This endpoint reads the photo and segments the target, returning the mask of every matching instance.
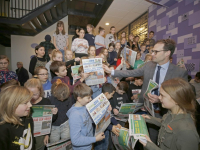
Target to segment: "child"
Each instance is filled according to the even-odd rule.
[[[119,132],[121,132],[116,128],[119,128],[120,130],[121,126],[114,117],[111,117],[111,122],[105,131],[104,130],[105,139],[104,139],[101,141],[95,143],[94,146],[95,144],[94,150],[106,150],[108,149],[109,141],[109,131],[111,131],[118,136],[119,136]],[[109,101],[112,98],[115,92],[115,88],[112,84],[108,83],[105,83],[102,87],[102,92],[106,97]]]
[[[102,48],[106,48],[105,41],[105,40],[103,36],[105,32],[105,29],[101,27],[99,27],[99,32],[98,30],[99,34],[100,35],[96,35],[95,40],[96,54],[96,56],[100,54],[98,53],[100,53]]]
[[[103,55],[103,57],[102,61],[104,62],[108,62],[108,50],[105,48],[101,49],[101,52],[99,53],[103,54],[101,56]]]
[[[117,58],[117,53],[118,52],[114,51],[115,45],[114,43],[110,43],[109,45],[108,54],[108,62],[111,66],[112,65],[116,66]]]
[[[146,54],[144,62],[147,62],[152,61],[152,55],[150,54]]]
[[[50,70],[50,66],[52,62],[52,55],[53,49],[48,49],[48,53],[50,60],[49,61],[45,66],[46,69],[47,67],[48,71],[48,79],[50,82],[52,78],[51,75]]]
[[[121,64],[122,56],[121,51],[122,53],[123,48],[121,47],[118,52],[117,57],[116,67],[117,67]]]
[[[37,67],[34,72],[35,73],[42,84],[44,92],[44,98],[49,98],[51,95],[51,88],[52,84],[51,83],[48,79],[48,73],[47,68],[46,68],[42,66],[38,67]]]
[[[33,95],[29,90],[24,87],[15,85],[12,85],[3,90],[0,94],[0,134],[1,132],[0,141],[0,146],[1,150],[16,150],[27,149],[32,150],[30,149],[35,149],[34,145],[33,128],[33,121],[32,117],[29,117],[30,109],[31,105],[30,101]]]
[[[87,30],[87,32],[89,33],[85,34],[84,38],[88,41],[89,46],[95,46],[94,39],[95,39],[94,26],[90,24],[89,24],[86,26]]]
[[[115,45],[115,50],[117,53],[118,54],[121,47],[120,41],[119,43],[118,41]]]
[[[195,76],[195,79],[193,79],[189,82],[194,86],[196,93],[196,97],[197,99],[200,98],[200,72],[197,72]]]
[[[51,81],[56,75],[50,70],[50,66],[52,62],[57,61],[62,61],[63,59],[63,57],[61,51],[54,49],[52,52],[52,60],[49,66],[45,67],[48,69],[48,74],[50,71],[51,79],[48,81]]]
[[[9,71],[8,69],[9,61],[8,57],[4,55],[0,55],[0,85],[12,79],[18,80],[18,78],[16,74],[17,73],[12,72],[14,71]]]
[[[70,79],[70,83],[72,84],[73,82],[73,78],[71,74],[72,74],[71,67],[72,66],[77,65],[75,64],[79,64],[80,60],[80,58],[78,57],[74,59],[72,59],[73,57],[73,52],[72,51],[67,49],[68,50],[65,50],[66,65],[67,71],[67,75]]]
[[[150,46],[149,50],[149,54],[152,54],[153,46]]]
[[[112,26],[110,28],[110,33],[106,35],[105,42],[106,47],[108,50],[109,47],[110,42],[111,43],[115,44],[115,43],[117,39],[115,33],[115,28],[116,27]]]
[[[72,42],[72,46],[71,49],[74,53],[75,51],[75,57],[78,57],[87,56],[88,53],[87,53],[89,45],[87,40],[84,39],[85,32],[83,28],[80,28],[79,33],[79,38],[77,38]]]
[[[158,138],[158,146],[152,142],[148,136],[146,136],[146,143],[139,140],[147,150],[156,150],[160,149],[164,150],[168,149],[173,150],[198,150],[199,136],[196,130],[195,123],[196,99],[191,85],[186,81],[180,78],[175,78],[162,82],[160,89],[160,94],[159,99],[161,103],[162,107],[168,109],[168,113],[161,119],[146,115],[142,115],[145,119],[145,121],[156,126],[160,127]]]
[[[145,53],[149,53],[150,43],[150,41],[147,37],[144,41],[144,43],[146,46]]]
[[[89,57],[83,56],[85,57],[81,57],[80,60],[80,65],[82,65],[82,60],[85,59],[89,59]]]
[[[14,79],[12,79],[0,85],[0,91],[1,91],[8,87],[12,85],[16,85],[20,86],[20,82]]]
[[[58,21],[57,23],[56,30],[53,35],[53,43],[56,49],[61,51],[62,53],[62,61],[64,61],[64,50],[66,50],[67,49],[69,44],[68,37],[67,33],[65,32],[64,23],[62,21]]]
[[[137,51],[136,60],[134,65],[134,69],[137,69],[139,66],[140,65],[144,63],[145,62],[140,59],[141,57],[141,52],[139,51]]]
[[[44,66],[44,68],[47,62],[48,61],[44,58],[43,58],[45,54],[45,50],[44,47],[43,47],[39,45],[35,47],[35,52],[36,56],[33,57],[30,62],[29,67],[29,71],[33,76],[34,74],[35,67],[36,68],[40,66]]]
[[[142,44],[140,48],[141,52],[140,50],[141,54],[141,58],[140,59],[144,61],[145,57],[147,53],[145,52],[146,48],[146,45]]]
[[[126,93],[128,92],[128,87],[129,89],[128,83],[124,81],[120,81],[122,82],[118,83],[117,88],[116,86],[116,91],[113,96],[112,100],[110,100],[110,101],[112,108],[112,112],[114,115],[118,115],[119,111],[119,109],[122,103],[128,103],[130,102]]]
[[[30,79],[26,82],[24,86],[33,93],[32,99],[31,100],[31,104],[34,105],[52,105],[49,99],[43,97],[44,92],[43,91],[42,85],[39,79],[32,78]],[[43,150],[46,144],[48,143],[49,135],[43,135],[41,136],[35,137],[36,145],[35,143],[36,150]],[[52,112],[54,114],[53,116],[53,120],[52,118],[53,122],[57,116],[56,116],[58,109],[53,107]]]
[[[95,46],[90,46],[88,49],[88,58],[90,59],[91,58],[95,58],[96,54],[95,56],[96,50]]]
[[[141,90],[142,88],[143,81],[143,77],[134,77],[133,81],[130,81],[129,84],[128,95],[129,101],[131,101],[135,103],[137,102],[138,97],[138,93],[136,94],[133,93],[132,90]]]
[[[68,76],[67,75],[66,77],[67,73],[66,67],[64,62],[62,62],[56,61],[52,63],[50,67],[51,71],[57,75],[57,76],[54,77],[51,82],[53,85],[54,81],[55,83],[57,79],[60,79],[63,83],[67,84],[69,88],[71,93],[73,93],[73,90],[74,86],[75,86],[81,82],[83,82],[85,79],[86,77],[87,79],[88,75],[84,73],[83,77],[81,77],[81,79],[73,85],[70,84],[70,80]]]
[[[55,105],[56,108],[58,108],[58,116],[56,120],[52,123],[52,126],[50,138],[50,142],[53,143],[58,141],[61,139],[70,138],[69,129],[68,117],[66,115],[67,112],[75,102],[75,101],[70,95],[69,87],[59,79],[57,81],[53,83],[52,88],[52,96],[48,99],[50,99],[52,105]]]
[[[126,38],[124,36],[121,40],[121,46],[123,49],[126,45]]]
[[[136,49],[136,47],[138,51],[142,51],[140,50],[140,46],[139,43],[140,37],[136,35],[134,39],[134,47],[132,47]]]
[[[101,133],[99,134],[95,137],[93,137],[93,129],[91,116],[89,114],[85,106],[86,105],[91,101],[92,89],[83,83],[79,83],[74,89],[74,90],[73,94],[76,101],[76,103],[68,110],[67,115],[69,119],[70,134],[72,145],[73,150],[90,150],[92,147],[92,143],[103,140],[105,137],[104,133]]]

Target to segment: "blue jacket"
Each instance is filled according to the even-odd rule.
[[[90,150],[92,147],[92,143],[94,143],[96,142],[96,138],[93,136],[93,132],[92,119],[89,114],[85,106],[79,107],[75,107],[75,105],[74,105],[68,110],[67,115],[69,119],[70,134],[73,150]]]

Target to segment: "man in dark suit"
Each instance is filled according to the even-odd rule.
[[[23,67],[23,63],[21,62],[17,62],[17,65],[18,69],[16,69],[16,73],[18,77],[18,81],[19,81],[21,86],[23,86],[25,82],[29,79],[28,71]]]
[[[165,41],[164,39],[156,42],[152,51],[153,60],[149,62],[148,62],[142,67],[135,70],[128,70],[124,71],[118,70],[111,70],[107,67],[103,65],[104,70],[108,73],[111,73],[112,76],[121,77],[138,77],[143,76],[144,78],[143,84],[139,100],[140,104],[142,102],[143,104],[144,100],[143,95],[146,92],[149,81],[151,79],[156,82],[157,82],[159,86],[158,90],[153,91],[151,94],[148,94],[149,100],[152,103],[156,103],[154,109],[155,107],[155,113],[156,117],[161,117],[167,111],[160,106],[160,110],[156,104],[160,103],[160,101],[158,97],[159,93],[159,90],[162,83],[163,82],[170,79],[178,77],[184,78],[187,81],[188,74],[187,71],[179,67],[172,64],[169,60],[170,58],[173,54],[175,50],[176,45],[174,41],[170,39],[166,39]],[[155,142],[156,141],[156,137],[155,139],[150,138]]]

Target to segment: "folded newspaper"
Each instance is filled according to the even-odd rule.
[[[50,134],[52,121],[52,113],[51,109],[55,107],[54,105],[33,105],[32,108],[32,116],[34,123],[34,137],[35,137],[43,135]]]
[[[70,139],[68,138],[69,139],[64,139],[60,140],[57,142],[52,143],[48,143],[46,146],[48,150],[72,150],[72,145]]]
[[[123,56],[125,60],[126,61],[132,66],[134,66],[137,54],[138,53],[128,48],[124,48],[121,53]],[[125,54],[126,52],[126,56]]]
[[[158,88],[158,84],[152,80],[150,79],[146,92],[144,94],[144,105],[148,112],[153,116],[155,116],[153,104],[149,101],[148,93],[152,93],[152,91]]]
[[[90,103],[87,104],[86,107],[95,124],[96,124],[95,136],[100,133],[105,131],[108,126],[111,122],[111,113],[108,109],[108,108],[110,104],[110,103],[107,99],[103,93],[101,94],[90,102]]]
[[[82,60],[83,65],[84,73],[90,73],[90,76],[89,77],[85,79],[85,83],[88,85],[95,85],[104,83],[104,71],[102,67],[102,58],[96,58],[92,59],[86,59]]]
[[[78,70],[80,66],[83,66],[81,65],[75,65],[77,66],[72,66],[71,69],[73,75],[73,79],[74,81],[81,78],[79,74],[78,75]]]

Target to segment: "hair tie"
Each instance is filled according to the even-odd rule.
[[[57,86],[63,82],[59,79],[58,80],[57,78],[56,83]]]

